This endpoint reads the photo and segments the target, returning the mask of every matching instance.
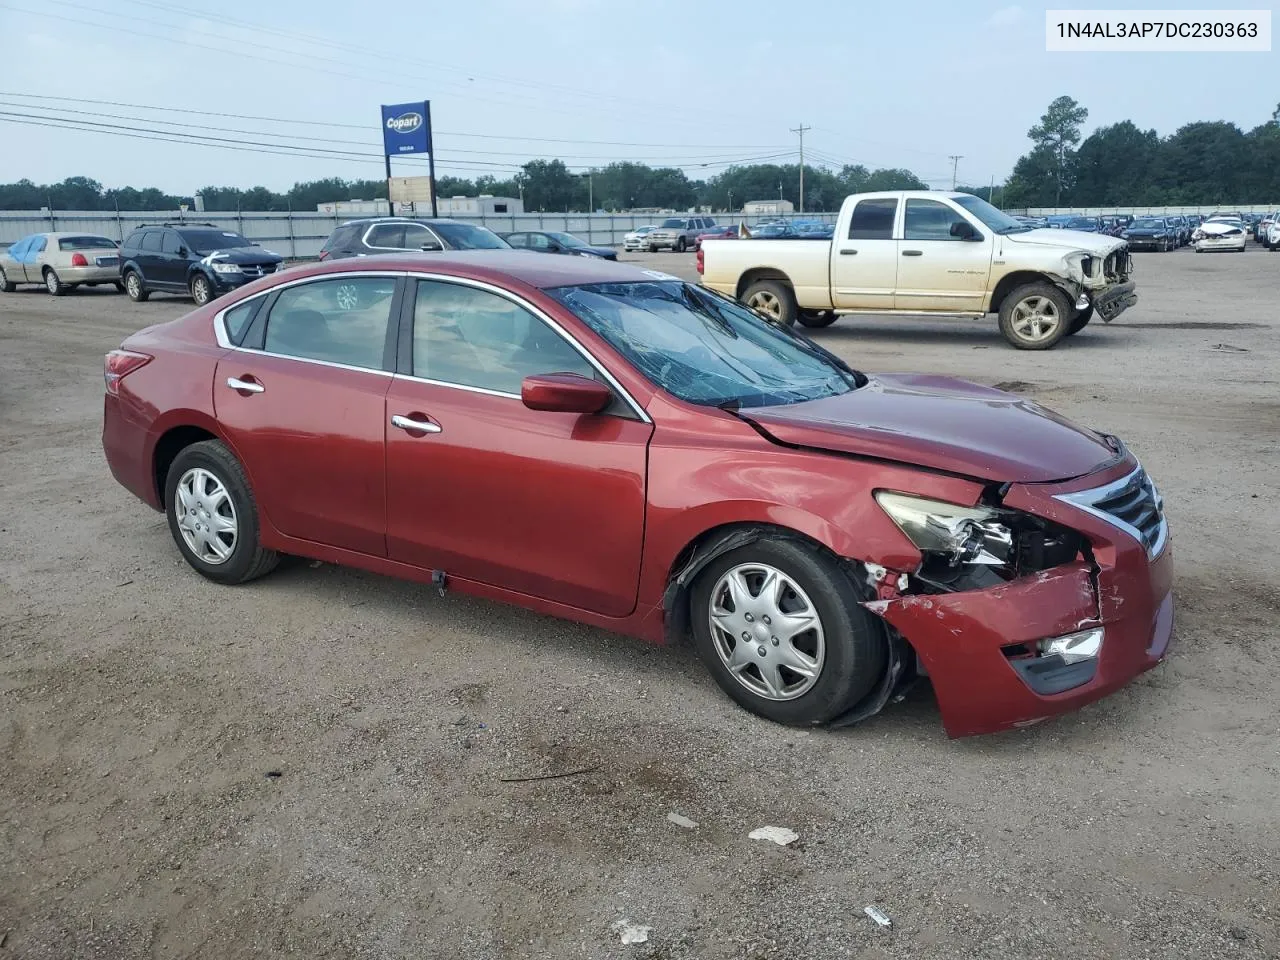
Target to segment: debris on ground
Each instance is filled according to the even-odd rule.
[[[787,845],[799,839],[799,835],[788,828],[773,826],[766,826],[750,831],[749,839],[760,840],[768,840],[783,846]]]
[[[892,920],[883,912],[873,905],[869,905],[864,908],[864,913],[874,921],[878,925],[883,928],[892,928]]]
[[[694,829],[698,826],[697,822],[674,812],[667,813],[667,820],[676,825],[688,829]]]
[[[1231,352],[1249,352],[1248,348],[1243,348],[1225,343],[1220,343],[1212,345],[1211,349],[1220,351]]]
[[[619,934],[621,943],[625,945],[642,944],[647,942],[653,927],[636,924],[625,918],[614,922],[610,929]]]
[[[576,776],[597,771],[599,766],[590,766],[562,772],[520,777],[506,777],[500,778],[500,782],[509,783],[556,779]]]

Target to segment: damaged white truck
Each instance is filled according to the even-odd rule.
[[[1110,236],[1066,230],[1029,228],[977,196],[939,191],[895,191],[850,195],[842,204],[832,240],[782,239],[704,240],[697,259],[703,285],[735,298],[782,324],[824,328],[845,314],[967,317],[977,319],[996,312],[1003,337],[1018,349],[1043,350],[1082,330],[1095,314],[1108,323],[1137,301],[1128,242]]]

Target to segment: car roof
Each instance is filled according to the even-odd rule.
[[[391,216],[376,216],[354,219],[345,221],[340,225],[344,226],[360,224],[389,223],[404,223],[427,224],[443,223],[452,224],[461,224],[465,221],[448,218],[426,218]]]
[[[648,282],[680,279],[669,274],[596,258],[557,256],[538,251],[514,250],[478,250],[423,253],[411,252],[335,260],[295,268],[282,275],[293,278],[363,270],[417,270],[500,282],[510,278],[529,286],[542,289],[581,284]]]

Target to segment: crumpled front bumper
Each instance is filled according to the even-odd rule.
[[[1073,484],[1013,486],[1004,498],[1005,505],[1043,516],[1083,532],[1092,543],[1093,562],[1080,560],[988,589],[942,594],[900,596],[867,604],[910,643],[931,680],[948,736],[960,737],[1024,726],[1073,710],[1112,693],[1164,659],[1173,631],[1172,550],[1167,538],[1160,554],[1149,560],[1145,546],[1113,524],[1056,499],[1053,495],[1097,485],[1097,477]],[[1060,693],[1039,694],[1018,667],[1020,654],[1041,640],[1079,632],[1101,626],[1105,636],[1089,679]],[[1109,471],[1100,482],[1118,478],[1133,467],[1132,460],[1121,469]]]
[[[1099,317],[1108,323],[1137,302],[1137,295],[1134,281],[1129,281],[1109,287],[1100,292],[1088,294]]]

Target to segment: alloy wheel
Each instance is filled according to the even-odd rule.
[[[777,568],[763,562],[736,565],[721,576],[711,592],[708,615],[714,647],[723,664],[741,685],[760,698],[775,701],[793,700],[807,693],[817,682],[822,672],[826,651],[824,631],[817,609],[797,582]]]
[[[1062,324],[1062,318],[1054,301],[1049,297],[1034,295],[1021,300],[1014,308],[1012,315],[1012,327],[1018,336],[1029,342],[1039,342],[1050,338]]]
[[[140,282],[137,273],[131,272],[127,274],[125,282],[126,291],[130,297],[136,299],[140,292]]]
[[[172,507],[177,516],[177,523],[185,544],[195,557],[206,564],[218,565],[227,561],[235,550],[238,536],[238,522],[234,504],[224,484],[213,472],[201,467],[194,467],[184,472],[178,482]]]
[[[746,302],[748,306],[773,318],[780,321],[782,317],[782,302],[777,296],[770,292],[761,290],[751,295]]]

